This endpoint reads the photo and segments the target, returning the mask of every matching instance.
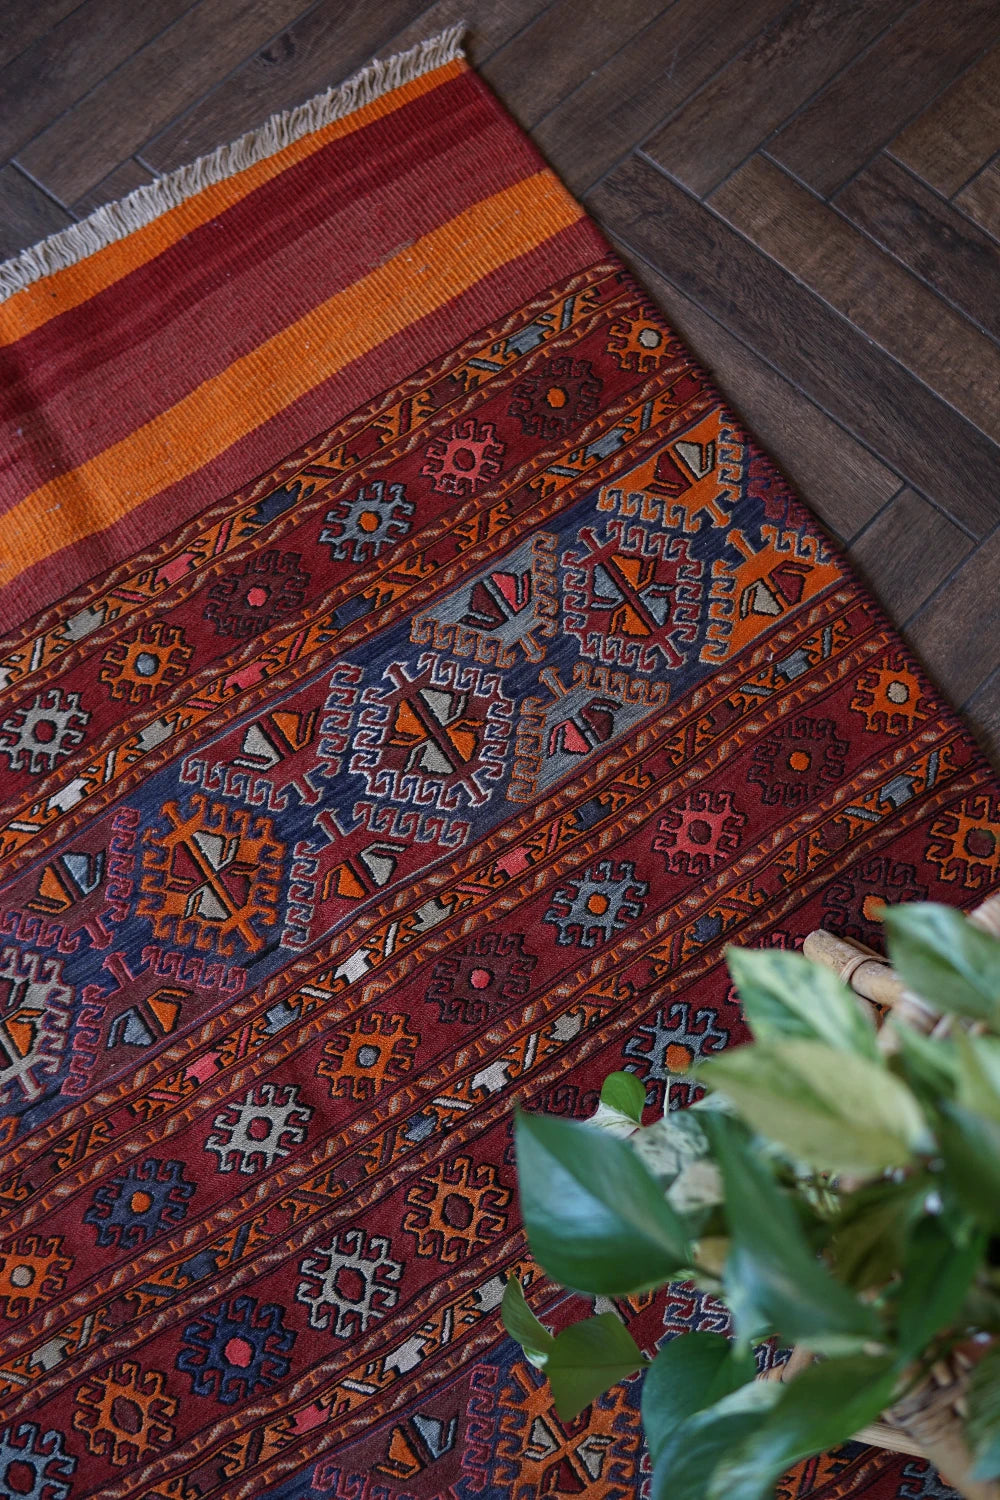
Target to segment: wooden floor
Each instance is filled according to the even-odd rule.
[[[0,247],[7,255],[343,78],[375,54],[386,55],[464,17],[473,60],[574,192],[584,200],[752,428],[846,550],[931,672],[1000,759],[1000,0],[460,0],[195,0],[0,0]]]

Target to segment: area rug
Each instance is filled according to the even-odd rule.
[[[537,1310],[561,1320],[582,1311],[533,1269],[519,1227],[511,1136],[512,1106],[586,1116],[605,1074],[625,1067],[645,1082],[650,1107],[688,1103],[687,1065],[746,1036],[721,961],[725,942],[795,946],[816,925],[878,943],[880,903],[923,897],[970,906],[1000,880],[1000,792],[980,754],[774,467],[460,53],[451,31],[114,206],[0,268],[2,371],[0,1055],[3,1161],[0,1179],[0,1494],[42,1500],[320,1500],[634,1498],[649,1481],[633,1380],[564,1427],[544,1385],[503,1333],[497,1312],[506,1275],[519,1273]],[[788,1476],[782,1495],[940,1495],[922,1462],[849,1446]],[[723,1326],[719,1304],[682,1285],[617,1307],[646,1349],[687,1328]]]

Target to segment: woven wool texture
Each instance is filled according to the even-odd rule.
[[[688,1064],[746,1036],[721,957],[726,942],[793,947],[816,925],[878,944],[880,903],[918,898],[975,905],[1000,879],[1000,793],[972,742],[708,378],[445,35],[0,268],[0,851],[0,1491],[37,1500],[283,1500],[572,1496],[632,1500],[648,1477],[633,1380],[563,1427],[541,1379],[503,1335],[497,1310],[507,1273],[521,1275],[534,1308],[560,1324],[587,1311],[537,1274],[519,1228],[511,1134],[513,1104],[570,1116],[591,1113],[604,1075],[630,1068],[656,1108],[689,1103]],[[936,1494],[920,1462],[851,1447],[795,1470],[782,1496]],[[618,1308],[646,1350],[683,1329],[724,1327],[720,1305],[680,1285]]]

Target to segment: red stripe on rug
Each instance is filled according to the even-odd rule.
[[[38,611],[40,594],[51,604],[51,578],[59,577],[63,596],[120,561],[140,551],[223,496],[241,488],[381,392],[391,389],[400,369],[416,369],[431,362],[540,290],[610,254],[606,241],[590,220],[583,219],[486,277],[468,291],[407,328],[308,393],[204,467],[140,505],[115,524],[78,541],[23,572],[4,589],[5,630],[11,630]]]

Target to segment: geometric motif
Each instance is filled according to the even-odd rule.
[[[228,1104],[213,1119],[214,1131],[205,1142],[205,1150],[214,1152],[220,1157],[216,1170],[225,1174],[234,1170],[251,1175],[268,1171],[277,1159],[287,1157],[293,1146],[302,1144],[306,1138],[306,1128],[313,1112],[310,1106],[298,1103],[299,1084],[278,1085],[265,1081],[254,1085],[241,1101]]]
[[[78,1460],[64,1451],[64,1434],[54,1430],[46,1431],[40,1438],[38,1425],[25,1421],[16,1428],[8,1427],[0,1435],[0,1495],[15,1500],[68,1500],[71,1489],[70,1482]]]
[[[110,684],[112,698],[124,698],[135,704],[147,701],[182,678],[193,651],[185,644],[183,630],[158,621],[143,626],[139,632],[114,643],[104,655],[100,675],[101,681]]]
[[[476,492],[499,474],[505,446],[496,436],[495,426],[490,423],[479,423],[473,417],[455,422],[447,436],[434,439],[425,450],[425,462],[420,472],[422,476],[431,478],[435,490],[456,498],[463,498]]]
[[[556,538],[547,532],[536,532],[530,539],[499,559],[490,570],[467,582],[429,610],[415,615],[411,627],[411,642],[417,645],[425,644],[505,669],[523,659],[539,663],[545,658],[545,642],[557,633],[558,616],[555,552]]]
[[[195,1193],[195,1185],[185,1179],[183,1161],[148,1158],[131,1166],[127,1172],[98,1187],[91,1205],[83,1215],[84,1222],[94,1225],[97,1232],[96,1243],[102,1247],[140,1247],[167,1226],[181,1224],[188,1213],[187,1200]]]
[[[414,507],[405,497],[405,487],[400,483],[387,484],[381,479],[359,489],[352,497],[342,496],[325,515],[326,525],[319,535],[319,542],[330,544],[332,557],[344,562],[365,563],[375,559],[385,548],[409,534]]]
[[[897,651],[884,658],[884,665],[871,666],[860,674],[850,708],[863,714],[867,731],[898,735],[911,732],[916,723],[928,717],[928,710],[921,705],[921,689],[914,672],[908,664],[902,651]]]
[[[86,1434],[88,1450],[93,1454],[107,1454],[112,1465],[121,1466],[136,1463],[148,1454],[166,1448],[175,1436],[171,1418],[176,1414],[178,1401],[166,1392],[166,1376],[160,1371],[142,1372],[138,1365],[128,1360],[122,1360],[113,1365],[107,1376],[94,1376],[84,1381],[76,1395],[77,1410],[73,1414],[73,1427]]]
[[[636,1032],[625,1044],[624,1055],[639,1062],[639,1067],[631,1068],[646,1085],[655,1087],[658,1107],[676,1108],[692,1101],[694,1086],[687,1075],[694,1063],[724,1048],[729,1042],[730,1033],[720,1023],[715,1011],[707,1007],[696,1010],[692,1016],[690,1002],[674,1001],[636,1028]]]
[[[599,936],[604,943],[608,942],[630,922],[642,917],[643,901],[649,890],[649,883],[635,878],[633,862],[624,860],[616,864],[610,860],[603,860],[553,893],[553,902],[543,920],[558,927],[557,942],[562,945],[575,945],[587,948],[594,947]]]
[[[728,790],[694,789],[659,821],[659,835],[653,840],[652,849],[664,854],[666,867],[670,873],[700,877],[728,859],[739,846],[741,829],[747,821],[746,816],[734,809],[732,795]]]
[[[255,926],[270,927],[276,925],[284,845],[275,838],[272,819],[232,809],[195,793],[185,811],[172,800],[161,809],[167,821],[147,829],[144,836],[143,873],[138,914],[152,917],[155,938],[231,956],[237,934],[252,953],[265,945]]]
[[[537,962],[537,957],[523,951],[524,934],[487,932],[477,935],[456,947],[435,965],[432,976],[433,981],[424,998],[428,1002],[437,1001],[440,1021],[448,1023],[458,1020],[467,1025],[485,1022],[509,1002],[528,994],[530,975]]]
[[[329,1244],[304,1257],[299,1268],[303,1278],[296,1291],[296,1300],[309,1307],[309,1325],[317,1329],[327,1329],[333,1316],[332,1334],[339,1338],[347,1338],[366,1331],[372,1321],[383,1318],[397,1303],[398,1293],[394,1284],[400,1280],[404,1265],[389,1258],[390,1240],[378,1235],[368,1236],[363,1230],[348,1228],[339,1232]]]
[[[74,990],[62,980],[64,960],[8,946],[0,949],[0,1104],[18,1102],[18,1096],[30,1103],[40,1098],[44,1089],[44,1079],[58,1071],[73,1007]]]
[[[361,1017],[350,1027],[342,1029],[324,1044],[324,1054],[317,1067],[318,1074],[333,1080],[330,1097],[345,1097],[357,1100],[375,1097],[385,1085],[411,1069],[419,1038],[407,1028],[405,1016],[396,1014],[387,1015],[377,1011]]]
[[[409,1209],[402,1226],[415,1235],[417,1256],[437,1258],[443,1264],[452,1264],[471,1254],[504,1232],[508,1216],[506,1212],[512,1198],[511,1192],[498,1183],[496,1169],[489,1161],[475,1165],[469,1156],[458,1156],[439,1164],[433,1171],[421,1177],[407,1193],[406,1200]]]
[[[275,1304],[260,1305],[248,1294],[228,1298],[214,1311],[200,1314],[184,1328],[182,1349],[177,1360],[177,1368],[189,1376],[193,1393],[230,1405],[249,1398],[257,1391],[270,1389],[288,1373],[291,1363],[285,1356],[292,1350],[297,1334],[284,1327],[284,1311]]]
[[[650,304],[635,311],[622,314],[610,326],[606,350],[613,354],[620,368],[648,375],[660,366],[667,352],[683,360],[684,352],[663,326],[660,313]]]
[[[926,853],[927,859],[939,866],[939,878],[946,881],[960,881],[965,888],[988,890],[1000,879],[1000,797],[987,791],[972,793],[956,806],[945,811],[932,823]]]
[[[23,1234],[15,1239],[8,1250],[0,1259],[0,1310],[8,1319],[30,1314],[40,1304],[59,1294],[74,1263],[73,1259],[60,1254],[63,1242],[60,1237],[43,1238],[30,1234]]]
[[[915,867],[911,864],[894,860],[885,855],[875,855],[847,868],[826,887],[823,897],[823,927],[841,937],[849,937],[870,945],[877,941],[881,931],[881,912],[887,902],[896,904],[907,901],[925,901],[928,895],[927,887],[917,881]]]
[[[0,753],[7,755],[11,771],[26,770],[33,775],[40,775],[54,768],[58,759],[70,754],[72,749],[81,743],[91,714],[81,708],[81,698],[78,692],[64,692],[59,688],[52,688],[43,693],[36,695],[30,707],[22,706],[0,724],[0,746]]]
[[[519,420],[522,432],[547,439],[557,439],[580,425],[598,412],[602,384],[589,361],[575,359],[570,356],[559,356],[527,375],[514,389],[508,415]]]
[[[682,648],[697,642],[704,564],[691,556],[689,538],[616,519],[608,523],[603,543],[591,527],[580,527],[579,537],[588,550],[564,552],[564,629],[578,639],[582,656],[644,672],[681,667],[686,657]]]
[[[747,780],[762,786],[761,799],[764,804],[797,807],[810,803],[826,789],[842,779],[848,743],[838,737],[836,724],[831,718],[815,719],[801,715],[789,720],[762,742],[755,746]]]
[[[280,554],[276,548],[253,554],[240,570],[224,575],[209,588],[203,618],[214,623],[217,636],[232,636],[243,639],[266,630],[273,624],[301,606],[310,582],[310,575],[300,568],[301,556],[295,553]]]

